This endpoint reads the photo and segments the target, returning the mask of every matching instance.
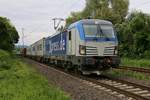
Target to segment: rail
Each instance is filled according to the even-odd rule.
[[[128,97],[130,97],[137,100],[150,100],[150,87],[148,87],[136,84],[136,83],[127,82],[123,81],[125,82],[116,79],[110,78],[105,78],[103,79],[95,77],[85,76],[71,72],[67,72],[64,70],[60,68],[56,67],[54,68],[54,66],[51,68],[53,68],[56,70],[60,71],[61,74],[64,74],[62,73],[70,75],[73,77],[79,78],[90,83],[96,84],[97,86],[106,87],[104,88],[109,89],[113,92],[116,92],[124,95]],[[40,64],[40,63],[36,62],[41,65],[40,66],[44,67],[48,65]]]

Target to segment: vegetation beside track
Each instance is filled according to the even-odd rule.
[[[142,80],[149,81],[150,80],[150,76],[147,74],[145,74],[138,72],[126,70],[121,70],[115,69],[113,70],[109,73],[113,76],[118,77],[130,77],[138,80]]]
[[[138,67],[141,68],[139,67],[144,68],[149,68],[150,70],[150,59],[136,59],[126,58],[122,58],[121,61],[121,66],[127,66],[134,67]]]
[[[42,76],[38,74],[35,70],[27,66],[30,66],[26,64],[21,61],[21,60],[14,57],[8,53],[4,51],[0,50],[0,100],[69,100],[69,96],[64,94],[62,91],[57,88],[54,87],[49,85],[47,80]]]
[[[130,70],[115,69],[113,69],[110,73],[113,75],[111,76],[122,77],[129,77],[139,80],[144,80],[149,81],[150,79],[150,78],[149,74],[147,74],[143,73]],[[150,69],[150,59],[143,59],[145,58],[141,59],[135,59],[129,58],[125,57],[127,58],[123,57],[125,58],[121,58],[121,62],[120,66],[127,67],[125,66],[129,67],[127,66],[131,67],[140,68],[145,68]]]

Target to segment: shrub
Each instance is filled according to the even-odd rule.
[[[0,49],[0,60],[5,58],[9,58],[10,56],[10,54],[9,53],[5,51]]]
[[[150,59],[150,51],[146,50],[148,51],[145,51],[143,55],[144,57],[145,58]]]
[[[10,66],[12,65],[9,64],[10,54],[7,52],[3,50],[0,50],[0,72],[2,70],[6,70],[10,69]]]

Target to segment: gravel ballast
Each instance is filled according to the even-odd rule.
[[[34,67],[34,68],[48,79],[49,83],[61,89],[71,96],[72,100],[118,100],[122,99],[114,95],[111,95],[111,94],[99,89],[92,86],[88,83],[83,81],[83,80],[80,79],[64,73],[56,70],[50,67],[36,62],[32,60],[26,59],[24,59],[24,61]]]

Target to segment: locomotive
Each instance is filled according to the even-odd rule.
[[[117,38],[113,25],[110,21],[95,19],[85,19],[78,21],[70,25],[65,31],[59,32],[53,35],[46,38],[44,38],[36,42],[27,48],[27,56],[29,56],[35,59],[46,63],[58,65],[63,67],[67,69],[67,68],[71,68],[82,72],[82,74],[86,75],[94,73],[99,75],[103,72],[104,72],[108,70],[112,67],[118,67],[119,63],[120,63],[120,59],[118,55],[118,42]]]

